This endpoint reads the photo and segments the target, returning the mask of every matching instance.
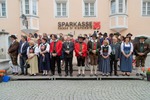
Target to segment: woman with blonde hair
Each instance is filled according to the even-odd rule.
[[[110,55],[112,50],[111,49],[110,44],[109,46],[109,41],[108,40],[104,40],[103,42],[103,46],[102,44],[100,54],[102,56],[101,61],[100,65],[101,64],[102,65],[101,68],[102,74],[104,77],[104,75],[108,76],[110,72]]]
[[[30,66],[28,69],[28,74],[33,75],[31,76],[35,75],[34,76],[38,73],[38,58],[39,50],[37,46],[34,41],[30,40],[29,42],[29,46],[27,50],[28,61],[27,59],[27,61]]]

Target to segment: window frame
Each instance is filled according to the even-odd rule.
[[[38,0],[35,0],[36,2],[36,16],[33,12],[34,8],[32,7],[34,6],[33,2],[34,0],[28,0],[29,2],[29,14],[26,13],[26,7],[25,9],[26,3],[25,5],[25,0],[21,0],[20,5],[21,3],[21,8],[20,6],[21,10],[21,16],[23,14],[27,16],[32,16],[37,17],[38,15]]]
[[[83,13],[82,12],[83,16],[84,17],[96,17],[97,15],[97,0],[90,0],[92,1],[88,0],[83,0],[83,6],[82,4],[83,11],[82,9]],[[94,11],[93,9],[94,13],[92,16],[91,12],[91,4],[94,4]],[[87,3],[88,4],[88,8],[87,12],[88,10],[88,15],[86,15],[86,7],[85,9]]]
[[[120,0],[114,0],[115,5],[115,11],[116,12],[112,13],[112,2],[113,0],[110,0],[110,15],[123,14],[127,14],[127,0],[122,0],[122,12],[118,11],[120,10],[119,5]]]
[[[7,0],[3,1],[1,1],[0,4],[0,18],[7,18],[8,14],[7,13]],[[6,4],[5,5],[5,16],[3,16],[3,9],[2,11],[3,7],[2,9],[2,3]]]
[[[54,0],[55,5],[54,3],[55,7],[54,5],[54,14],[55,18],[68,18],[69,16],[69,0],[61,0],[63,1]],[[65,11],[66,15],[63,15],[64,11],[63,10],[63,4],[65,4],[66,13]],[[60,15],[58,15],[58,5],[56,4],[60,4]]]
[[[144,16],[148,16],[149,18],[150,14],[148,14],[148,3],[150,3],[150,0],[141,0],[141,15]],[[145,15],[143,12],[144,1],[146,4],[145,11]],[[150,7],[150,6],[149,5],[149,7]],[[149,11],[150,11],[150,10],[149,9]]]

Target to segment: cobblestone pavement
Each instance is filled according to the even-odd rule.
[[[62,80],[64,81],[13,81],[6,83],[0,83],[0,100],[150,100],[150,82],[138,80],[113,80],[93,81],[92,80],[86,81],[76,81],[78,80],[70,81],[66,81]]]

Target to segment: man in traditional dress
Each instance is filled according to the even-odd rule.
[[[150,51],[150,47],[148,43],[145,43],[145,40],[148,38],[144,36],[140,36],[139,38],[139,42],[138,43],[134,45],[134,49],[136,57],[136,65],[137,69],[136,67],[137,73],[136,75],[138,76],[141,75],[143,76],[144,72],[145,71],[140,69],[142,68],[143,70],[145,66],[145,61],[147,57],[147,55]]]
[[[18,73],[18,66],[17,59],[18,55],[19,43],[16,39],[18,38],[14,35],[11,35],[10,38],[11,42],[12,42],[8,50],[8,52],[9,54],[13,65],[12,68],[13,73],[11,74],[17,75]]]
[[[78,77],[81,76],[81,67],[82,69],[82,75],[84,78],[85,74],[85,59],[87,55],[87,45],[84,41],[85,37],[84,37],[81,35],[79,35],[78,38],[78,42],[75,43],[75,53],[77,54],[75,54],[77,58],[78,73],[77,77],[78,75]]]
[[[97,76],[97,70],[98,58],[100,51],[100,43],[97,39],[97,35],[94,31],[94,34],[92,36],[92,40],[88,42],[88,49],[90,60],[90,64],[91,64],[90,68],[91,72],[90,76],[93,76],[93,67],[95,72],[94,75]]]
[[[61,41],[57,39],[57,35],[53,34],[51,36],[53,41],[50,43],[50,47],[51,59],[52,62],[51,63],[52,66],[51,67],[52,76],[55,75],[55,64],[57,61],[58,75],[61,76],[62,76],[61,71],[61,59],[60,58],[62,54],[62,41]]]

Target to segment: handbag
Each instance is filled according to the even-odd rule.
[[[26,68],[30,68],[30,64],[28,64],[28,60],[27,60],[24,66]]]

